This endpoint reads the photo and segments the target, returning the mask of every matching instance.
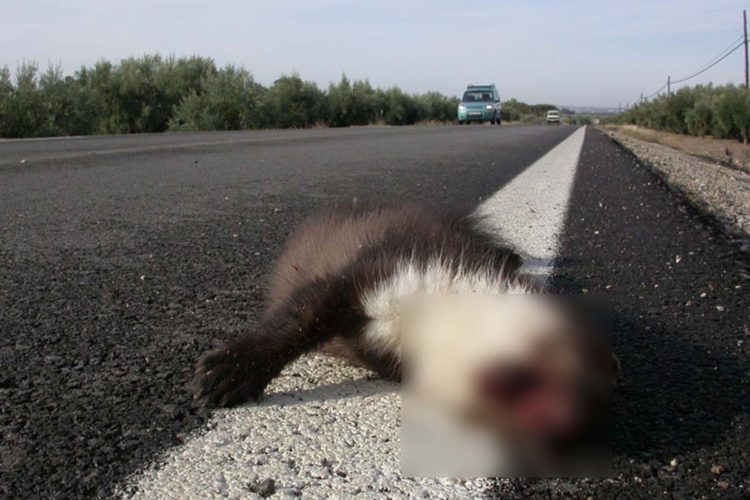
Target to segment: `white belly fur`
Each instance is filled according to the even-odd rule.
[[[488,269],[476,271],[467,271],[464,266],[454,264],[435,259],[423,268],[411,260],[405,260],[398,264],[397,272],[389,279],[364,295],[363,302],[365,313],[369,319],[365,329],[365,334],[368,344],[384,354],[391,354],[399,358],[401,353],[401,309],[405,300],[411,297],[423,295],[446,294],[467,295],[472,294],[489,295],[529,293],[528,288]]]

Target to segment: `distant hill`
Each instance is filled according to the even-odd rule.
[[[596,107],[586,106],[575,106],[563,105],[559,108],[570,110],[578,114],[592,114],[601,115],[616,114],[620,112],[617,108]]]

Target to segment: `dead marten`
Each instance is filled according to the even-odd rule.
[[[230,406],[260,398],[266,386],[290,362],[313,349],[333,353],[390,379],[402,378],[402,336],[405,326],[403,308],[416,297],[432,297],[426,301],[416,301],[409,320],[416,352],[436,352],[414,372],[425,373],[432,391],[451,404],[467,406],[467,410],[485,414],[532,433],[568,429],[578,417],[579,388],[602,380],[602,389],[611,382],[612,362],[582,331],[566,308],[543,301],[540,288],[520,272],[521,259],[517,253],[481,230],[481,220],[475,216],[453,216],[417,206],[392,205],[335,209],[311,218],[294,233],[271,275],[267,306],[256,329],[201,357],[192,386],[195,401],[206,406]]]

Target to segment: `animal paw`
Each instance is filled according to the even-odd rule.
[[[224,347],[205,353],[198,361],[194,378],[191,385],[193,397],[197,404],[207,407],[230,407],[249,401],[259,401],[270,378],[264,372],[242,349],[235,349],[231,346]]]

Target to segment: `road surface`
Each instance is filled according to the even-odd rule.
[[[513,497],[544,496],[596,497],[743,497],[750,487],[748,363],[750,311],[748,260],[617,146],[596,130],[567,127],[522,127],[459,126],[185,134],[0,142],[0,497],[139,496],[143,498],[347,496]],[[253,326],[262,302],[264,277],[289,232],[315,209],[353,198],[365,201],[408,200],[465,211],[484,210],[513,242],[538,258],[531,261],[557,291],[605,294],[616,307],[615,349],[624,367],[614,404],[614,478],[594,480],[414,480],[400,477],[398,463],[398,386],[315,355],[299,360],[273,384],[264,403],[210,413],[192,407],[187,389],[195,359],[203,351]]]

